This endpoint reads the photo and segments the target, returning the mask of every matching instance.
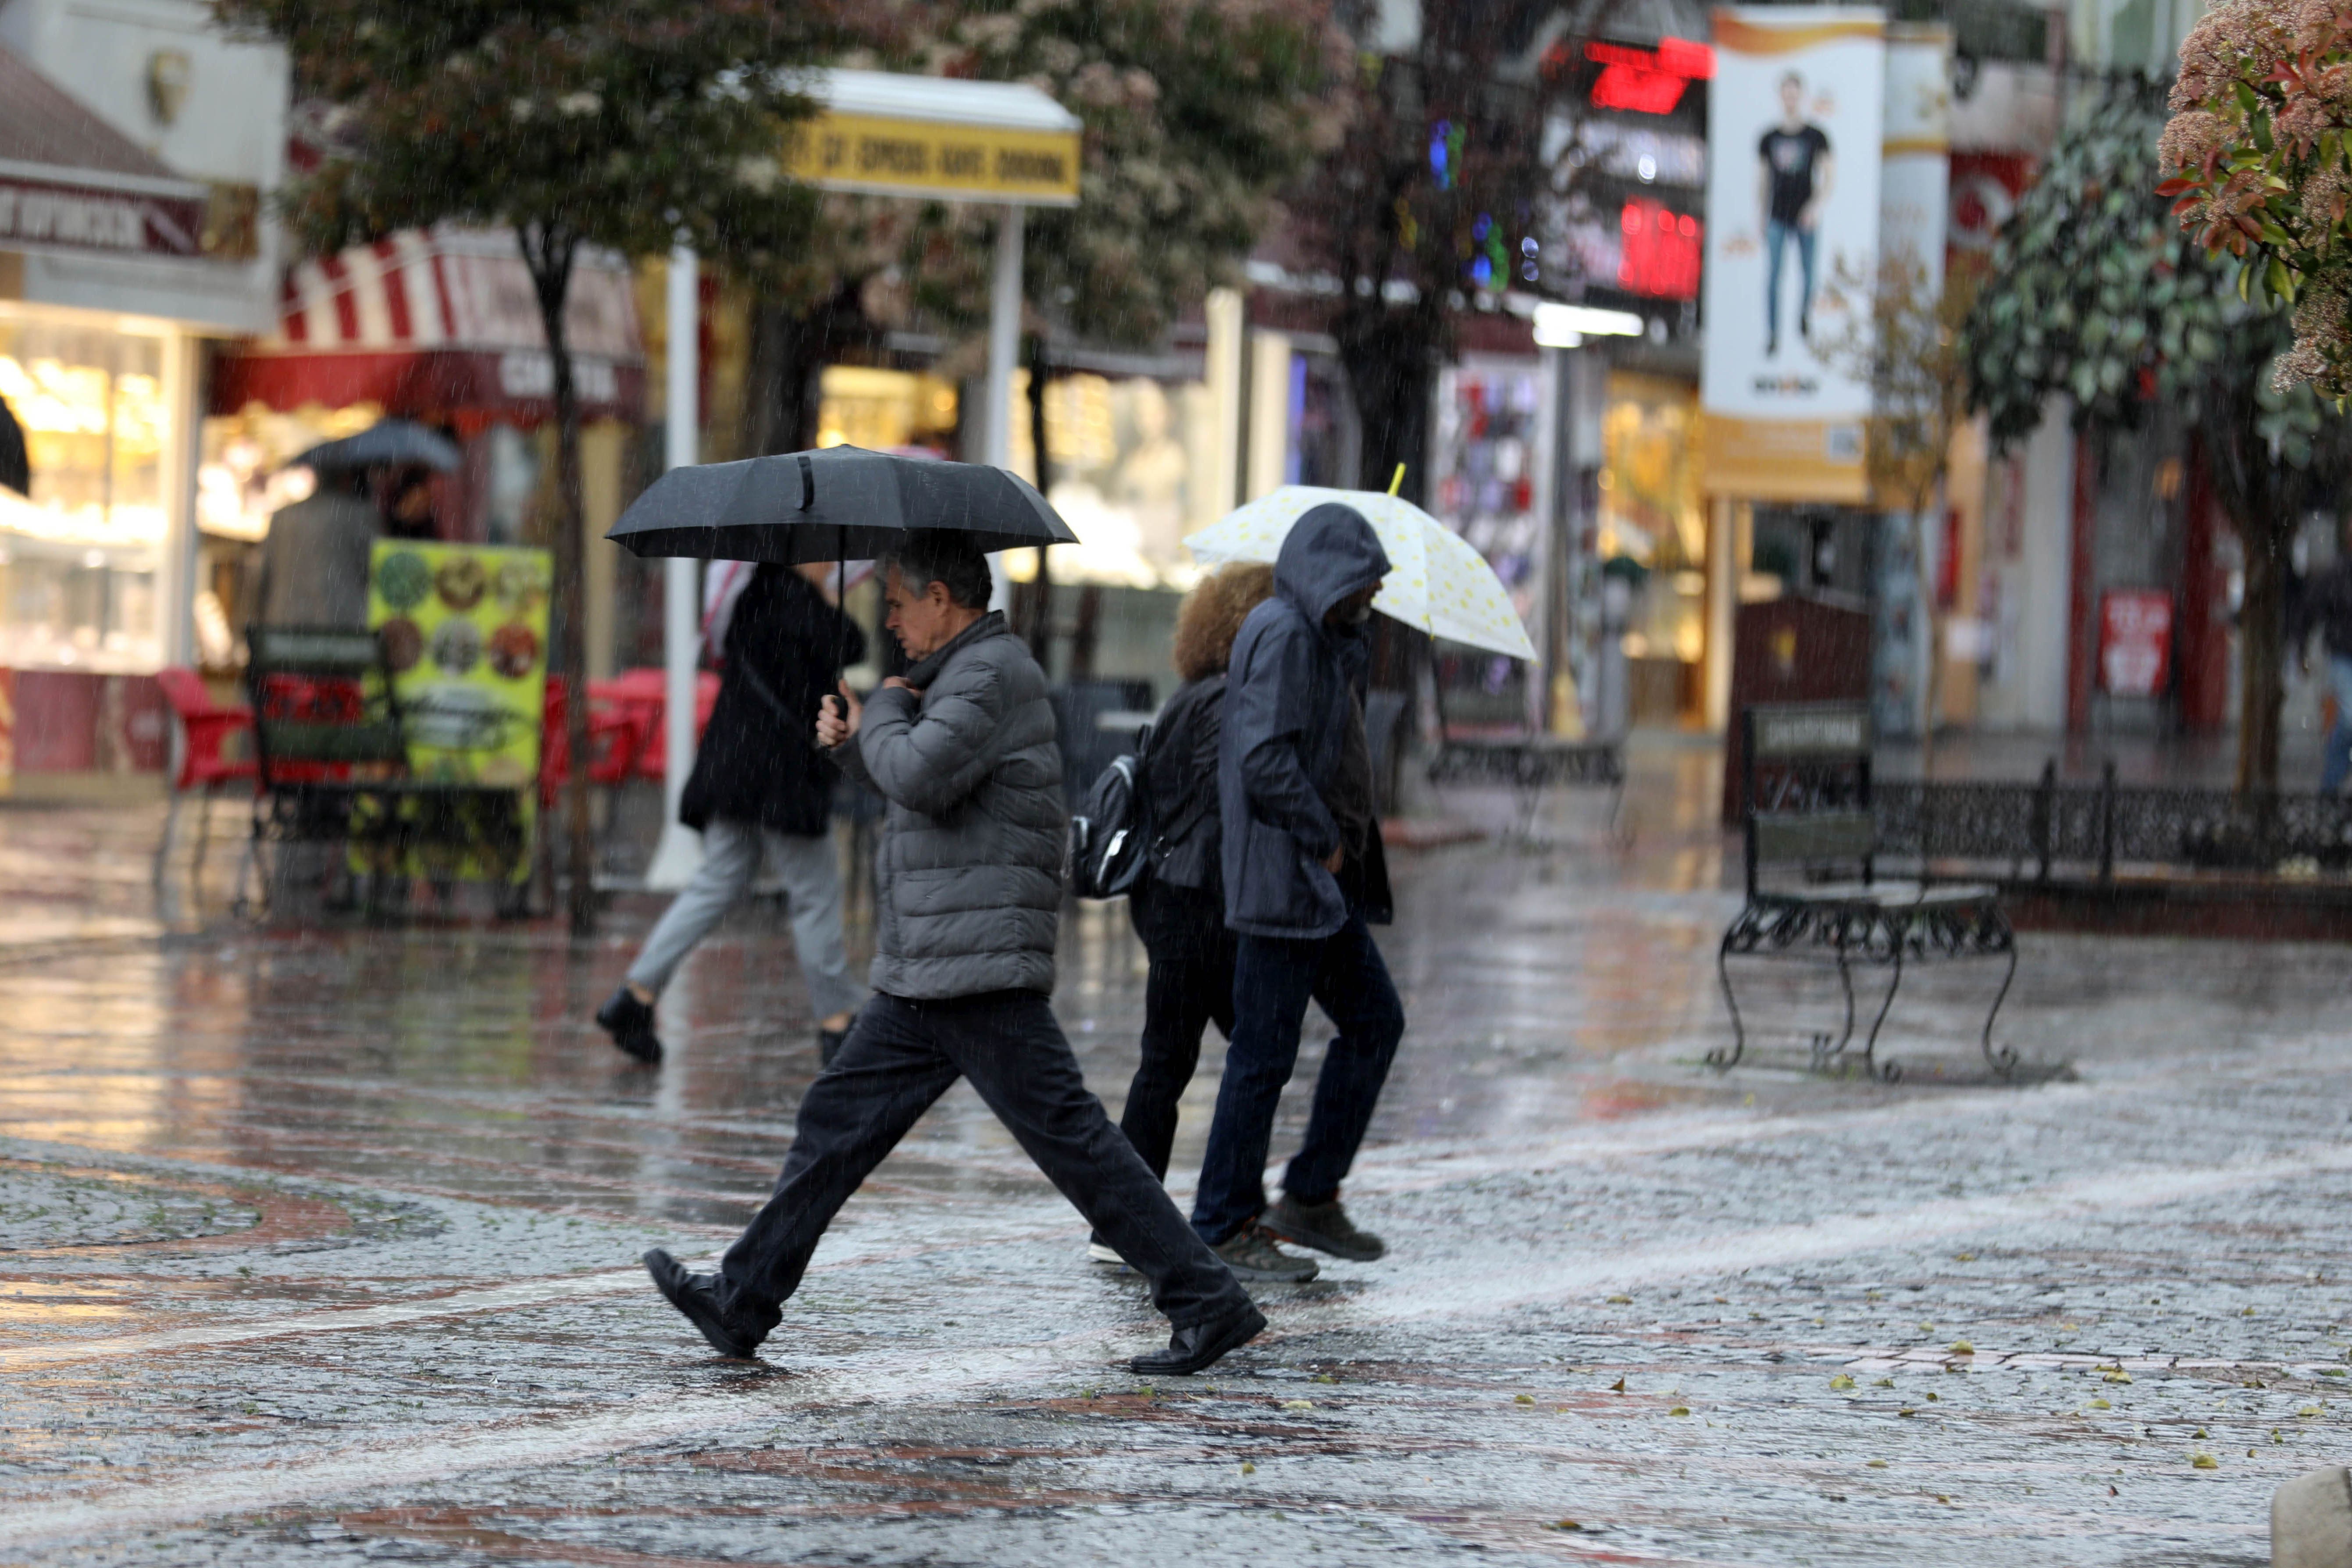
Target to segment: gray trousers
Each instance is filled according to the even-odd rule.
[[[659,920],[626,975],[630,983],[659,995],[678,963],[750,888],[761,866],[762,847],[779,875],[788,897],[795,951],[809,985],[814,1017],[821,1020],[860,1006],[866,991],[849,977],[843,931],[843,895],[837,853],[833,838],[785,835],[731,819],[713,818],[703,834],[704,859],[700,868]]]

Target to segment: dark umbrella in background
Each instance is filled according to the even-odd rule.
[[[402,419],[386,419],[353,436],[311,447],[292,460],[294,465],[310,467],[315,470],[421,467],[446,473],[457,469],[461,460],[460,449],[446,437],[423,425]]]
[[[0,398],[0,486],[29,498],[30,470],[27,445],[23,429],[5,398]]]
[[[935,529],[965,532],[982,552],[1076,542],[1075,534],[1038,491],[1016,475],[991,466],[906,458],[845,447],[671,469],[638,497],[606,536],[638,556],[750,561],[784,564],[837,561],[845,563],[886,554],[908,530]]]

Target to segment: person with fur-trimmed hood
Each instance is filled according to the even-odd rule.
[[[1138,788],[1152,832],[1144,873],[1129,899],[1129,916],[1150,958],[1139,1065],[1129,1089],[1119,1127],[1157,1177],[1165,1178],[1179,1118],[1178,1106],[1197,1068],[1203,1034],[1211,1021],[1229,1038],[1232,1034],[1234,937],[1224,922],[1217,770],[1226,668],[1235,637],[1247,616],[1273,593],[1273,568],[1261,563],[1232,563],[1199,583],[1178,611],[1172,661],[1183,683],[1159,714],[1141,760]],[[1096,1261],[1118,1264],[1120,1256],[1097,1236],[1087,1250]]]

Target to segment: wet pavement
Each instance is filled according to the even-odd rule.
[[[719,1363],[650,1291],[633,1260],[648,1245],[709,1258],[764,1194],[816,1063],[804,994],[774,912],[746,910],[688,964],[662,1006],[669,1064],[633,1069],[586,1023],[658,904],[624,899],[593,944],[539,926],[266,930],[225,918],[236,845],[216,848],[206,888],[159,912],[144,859],[159,818],[130,809],[0,812],[0,1562],[912,1564],[1132,1562],[2259,1564],[2271,1489],[2352,1448],[2352,1141],[2347,948],[2030,935],[2001,1037],[2066,1074],[2025,1089],[1990,1084],[1968,1054],[1985,976],[1942,975],[1889,1026],[1901,1086],[1810,1076],[1786,1043],[1721,1076],[1699,1060],[1727,1031],[1712,965],[1728,896],[1704,752],[1664,746],[1637,759],[1631,847],[1612,841],[1597,795],[1556,802],[1536,844],[1501,837],[1398,857],[1404,919],[1383,938],[1412,1022],[1349,1202],[1392,1254],[1261,1293],[1272,1331],[1202,1377],[1145,1387],[1123,1360],[1164,1336],[1134,1277],[1086,1263],[1083,1227],[966,1089],[953,1090],[843,1215],[761,1364]],[[1088,906],[1068,920],[1057,1011],[1114,1110],[1133,1062],[1142,959],[1118,910]],[[1213,1062],[1188,1096],[1174,1163],[1186,1191],[1215,1089]],[[1500,825],[1509,801],[1465,794],[1444,809]],[[1277,1150],[1304,1120],[1294,1091]]]

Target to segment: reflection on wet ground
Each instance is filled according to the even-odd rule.
[[[2031,937],[2007,1033],[2029,1054],[2074,1062],[2074,1079],[2022,1090],[1968,1079],[1969,994],[1923,993],[1900,1047],[1954,1080],[1891,1088],[1761,1066],[1716,1076],[1698,1058],[1725,1034],[1713,952],[1729,908],[1708,752],[1662,745],[1636,756],[1630,847],[1610,837],[1600,795],[1548,802],[1532,841],[1506,837],[1398,857],[1403,918],[1383,939],[1412,1024],[1349,1200],[1393,1256],[1263,1293],[1273,1331],[1202,1378],[1146,1389],[1120,1368],[1161,1331],[1132,1277],[1083,1262],[1083,1228],[967,1089],[950,1094],[845,1214],[761,1364],[713,1362],[645,1285],[634,1256],[656,1242],[707,1257],[763,1194],[816,1063],[805,998],[776,911],[746,910],[688,964],[661,1008],[672,1058],[657,1073],[629,1068],[586,1023],[658,904],[624,899],[587,945],[543,927],[258,930],[191,898],[162,915],[146,886],[155,817],[124,810],[0,813],[0,879],[16,910],[0,947],[0,1556],[13,1561],[853,1563],[1440,1560],[2256,1564],[2269,1488],[2334,1453],[2347,1405],[2347,1094],[2343,949]],[[1115,1109],[1133,1064],[1143,961],[1118,909],[1082,907],[1066,921],[1057,1009],[1093,1083]],[[1213,1060],[1186,1100],[1175,1185],[1186,1189],[1216,1088]],[[1440,807],[1498,829],[1515,820],[1507,796],[1459,795]],[[235,880],[233,837],[207,872],[212,900]]]

